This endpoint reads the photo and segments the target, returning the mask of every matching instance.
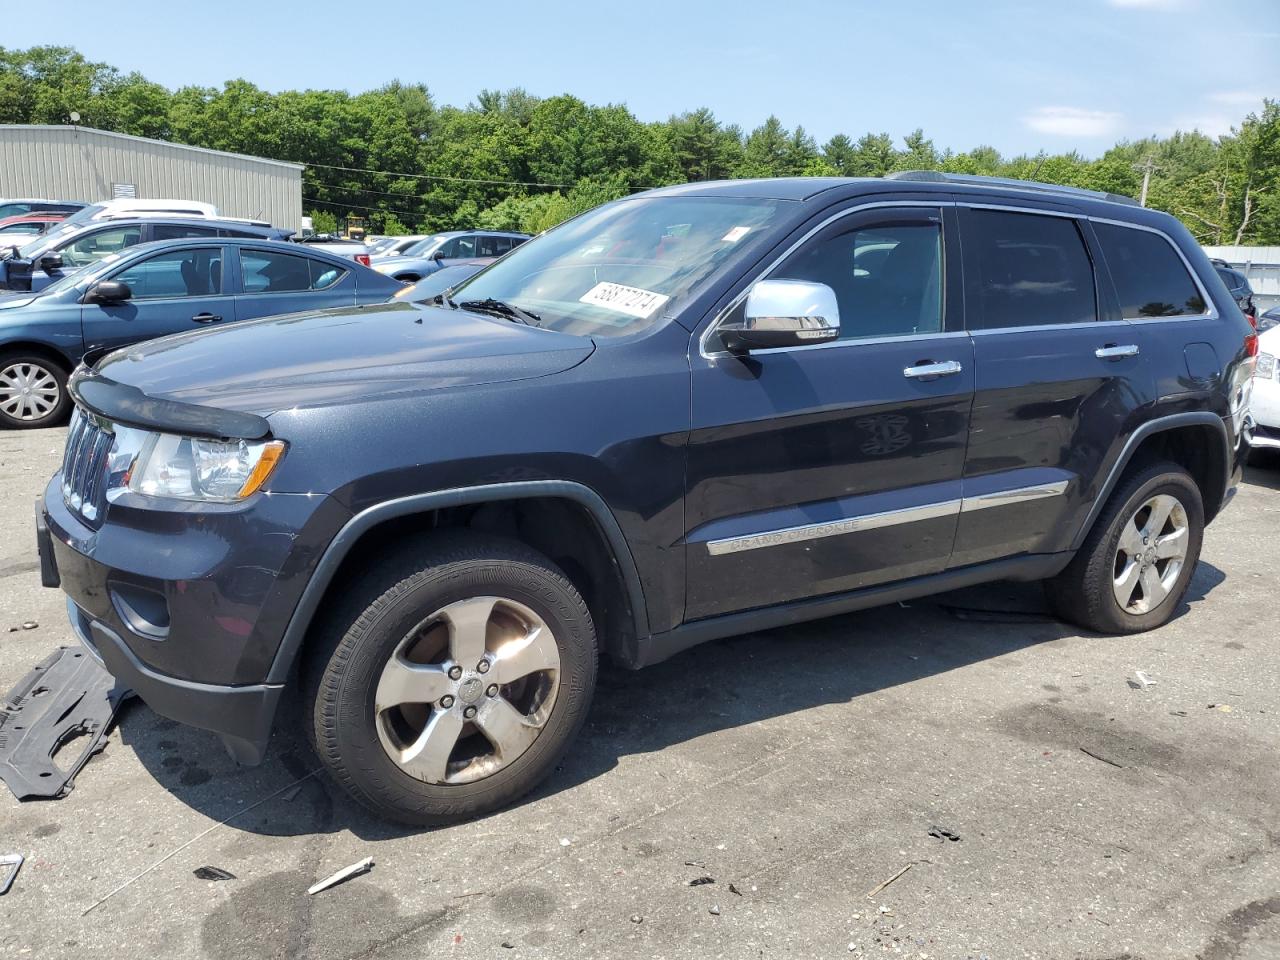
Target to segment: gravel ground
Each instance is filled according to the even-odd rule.
[[[90,762],[65,800],[19,804],[0,788],[0,852],[23,852],[28,861],[0,907],[0,956],[315,957],[809,957],[1274,958],[1280,955],[1280,662],[1276,655],[1275,599],[1280,590],[1280,462],[1252,470],[1237,499],[1210,529],[1187,603],[1168,627],[1134,638],[1090,638],[1046,617],[1035,585],[1003,584],[711,644],[638,674],[606,669],[581,744],[545,787],[517,808],[459,827],[418,833],[379,824],[323,779],[297,737],[278,735],[264,766],[237,770],[211,736],[164,721],[136,700],[126,707],[105,751]],[[0,435],[0,688],[6,689],[57,645],[72,643],[60,592],[39,587],[30,506],[60,457],[62,430]],[[373,872],[311,898],[304,892],[315,880],[369,855]],[[237,879],[210,883],[191,875],[203,864],[228,869]],[[86,915],[109,891],[138,878]],[[1135,670],[1157,681],[1144,689]]]

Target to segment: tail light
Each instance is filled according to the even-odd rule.
[[[361,265],[368,267],[371,263],[371,258],[369,254],[362,253],[354,255],[354,260]]]

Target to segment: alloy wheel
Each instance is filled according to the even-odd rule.
[[[546,623],[534,610],[510,599],[486,596],[453,602],[430,615],[403,638],[381,672],[374,698],[375,725],[383,748],[400,769],[413,778],[432,784],[461,784],[486,778],[512,763],[533,745],[554,709],[559,684],[560,656],[556,640]]]
[[[1185,508],[1177,498],[1168,494],[1157,494],[1142,503],[1124,526],[1118,544],[1114,562],[1113,590],[1116,601],[1125,612],[1137,615],[1146,614],[1160,605],[1175,587],[1186,561],[1190,537],[1189,524]]]

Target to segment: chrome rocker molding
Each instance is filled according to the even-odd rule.
[[[831,521],[796,526],[754,534],[708,541],[706,545],[709,555],[716,556],[817,539],[931,519],[1062,495],[1067,490],[1068,480],[1053,482],[992,492],[975,496]]]
[[[386,520],[444,508],[510,499],[526,499],[538,497],[557,497],[577,502],[589,511],[605,535],[621,572],[631,607],[637,638],[649,635],[647,610],[637,568],[624,535],[604,500],[593,490],[579,483],[557,480],[542,480],[458,488],[400,498],[375,505],[353,516],[341,529],[326,549],[292,616],[268,674],[266,683],[279,684],[285,683],[312,620],[337,569],[351,548],[367,530]]]

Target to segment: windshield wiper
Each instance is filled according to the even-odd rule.
[[[469,300],[460,302],[456,305],[465,310],[489,313],[527,325],[540,326],[541,318],[538,314],[524,310],[512,304],[492,298],[486,298],[481,300]]]

